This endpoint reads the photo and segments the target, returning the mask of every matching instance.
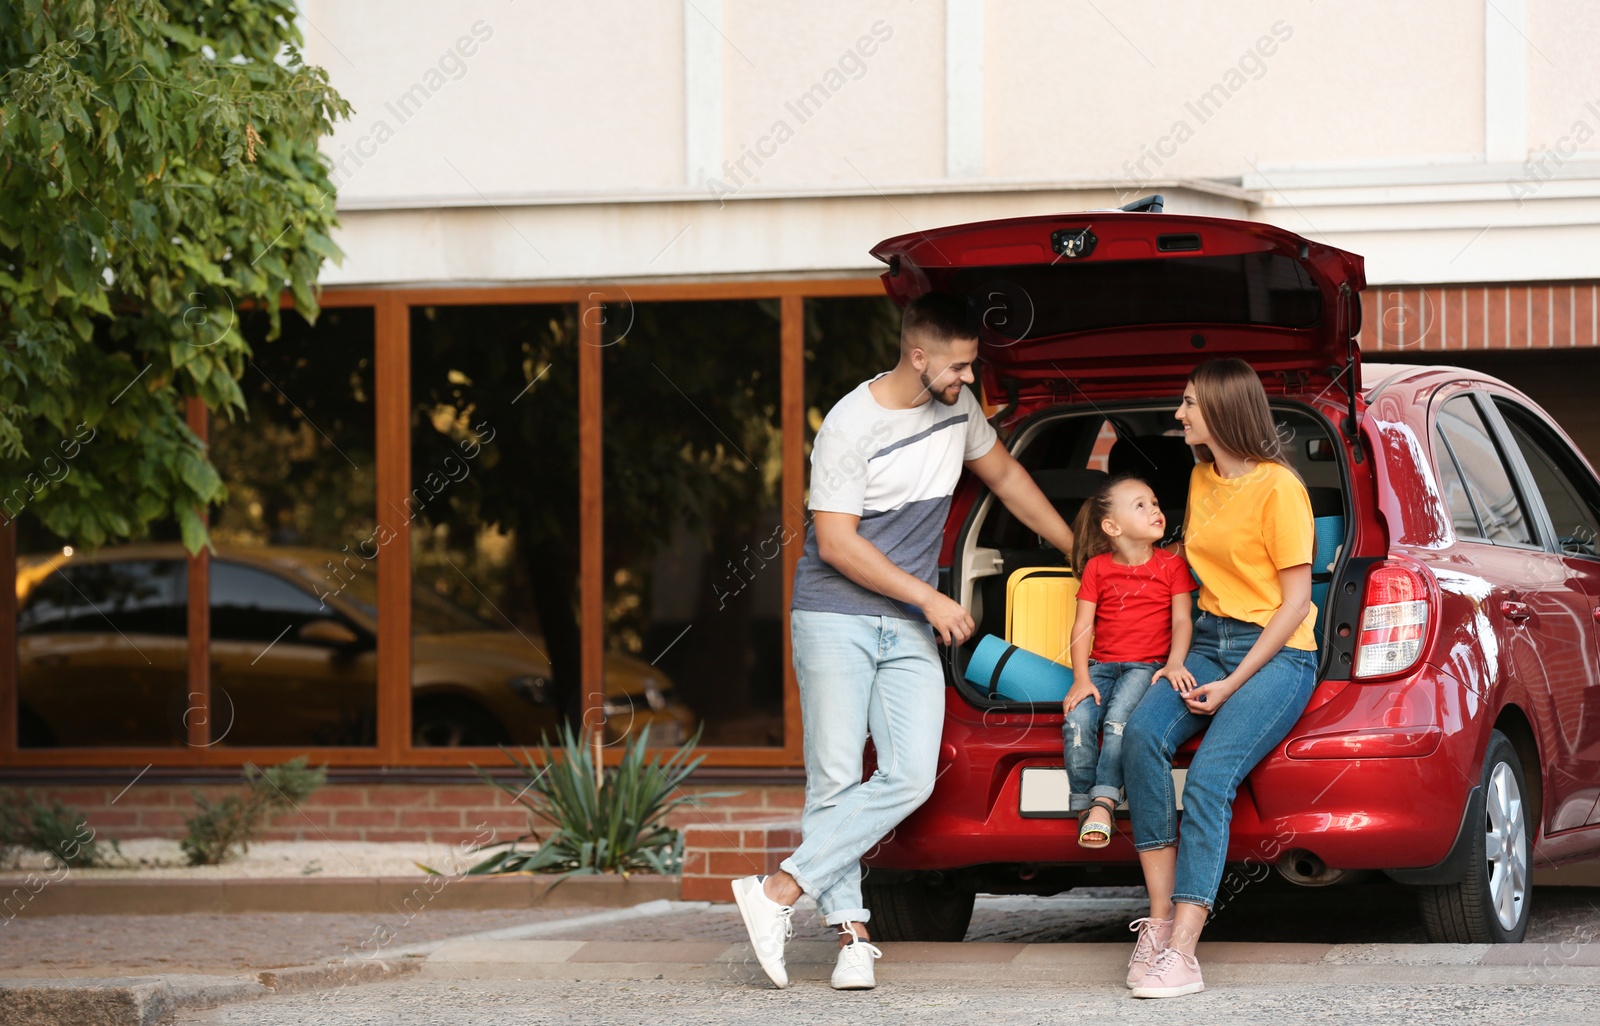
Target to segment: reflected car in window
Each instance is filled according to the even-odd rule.
[[[19,740],[24,747],[184,744],[198,707],[188,694],[187,573],[183,549],[175,543],[108,547],[93,554],[22,556],[17,565],[19,692]],[[375,743],[377,602],[375,573],[329,576],[327,568],[340,554],[310,548],[218,546],[210,564],[211,743],[236,746],[367,746]],[[553,680],[547,648],[541,635],[499,627],[418,586],[412,602],[412,734],[416,746],[534,744],[557,729],[566,705]],[[604,666],[605,739],[612,742],[650,725],[652,744],[678,745],[695,730],[697,716],[674,697],[671,679],[652,666],[623,654],[608,652]]]

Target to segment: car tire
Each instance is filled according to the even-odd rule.
[[[452,747],[493,746],[508,743],[509,739],[503,727],[493,716],[472,703],[458,700],[424,700],[414,704],[412,717],[413,743],[414,747]]]
[[[870,932],[874,940],[893,941],[958,942],[964,939],[973,911],[976,893],[974,889],[943,874],[892,874],[868,871],[862,885],[864,903],[871,913]]]
[[[1528,789],[1519,757],[1506,735],[1492,730],[1482,769],[1481,787],[1484,798],[1483,820],[1472,833],[1467,876],[1459,883],[1419,887],[1418,900],[1427,937],[1433,943],[1520,943],[1527,929],[1532,905],[1532,836],[1538,812],[1527,808]]]

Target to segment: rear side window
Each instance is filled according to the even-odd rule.
[[[63,633],[107,633],[182,636],[186,633],[186,564],[178,560],[126,560],[66,564],[38,584],[17,617],[18,634]]]
[[[1473,538],[1483,538],[1483,532],[1472,507],[1462,475],[1441,432],[1436,428],[1435,450],[1439,481],[1455,533],[1460,537]]]
[[[1496,402],[1510,429],[1512,437],[1524,458],[1553,525],[1558,546],[1566,554],[1594,557],[1600,554],[1600,518],[1597,514],[1594,483],[1582,463],[1559,438],[1544,428],[1533,413],[1515,404],[1497,398]]]
[[[1444,439],[1463,480],[1469,501],[1480,527],[1476,536],[1497,544],[1534,545],[1527,515],[1502,458],[1470,397],[1462,394],[1445,403],[1438,416],[1437,429]]]
[[[281,637],[288,628],[302,626],[311,620],[333,617],[332,613],[313,594],[269,572],[232,562],[218,561],[212,564],[210,588],[212,635],[216,639],[271,642]]]

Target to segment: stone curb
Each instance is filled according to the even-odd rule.
[[[422,958],[401,958],[397,959],[353,959],[321,965],[304,966],[258,972],[255,977],[258,983],[270,993],[276,994],[325,989],[375,982],[415,972],[422,967]]]
[[[287,912],[376,913],[423,907],[460,910],[579,907],[623,908],[654,900],[678,900],[681,888],[680,877],[635,875],[627,879],[609,876],[555,878],[535,874],[488,877],[432,876],[411,877],[277,878],[211,880],[63,879],[30,893],[19,877],[0,877],[0,894],[16,890],[30,915],[89,915]]]
[[[0,1004],[5,1007],[8,1026],[58,1026],[67,1022],[76,1026],[151,1026],[169,1019],[180,1009],[200,1009],[262,997],[270,992],[258,982],[248,979],[209,976],[173,975],[118,978],[14,979],[0,981]]]
[[[277,994],[341,988],[348,985],[369,983],[415,972],[422,966],[422,959],[364,960],[263,971],[252,977],[181,974],[112,978],[0,979],[0,1001],[6,1026],[151,1026],[168,1020],[179,1010],[203,1009],[264,998]]]

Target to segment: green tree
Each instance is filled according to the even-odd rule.
[[[290,0],[14,0],[0,5],[0,525],[28,512],[54,534],[87,546],[144,535],[152,521],[176,518],[191,552],[207,542],[198,509],[221,500],[226,493],[202,446],[185,425],[182,398],[199,397],[210,410],[245,409],[239,382],[251,353],[236,326],[241,306],[264,310],[275,334],[282,291],[308,319],[317,316],[316,278],[323,261],[341,256],[328,235],[335,223],[333,189],[316,144],[349,109],[320,69],[303,64]]]

